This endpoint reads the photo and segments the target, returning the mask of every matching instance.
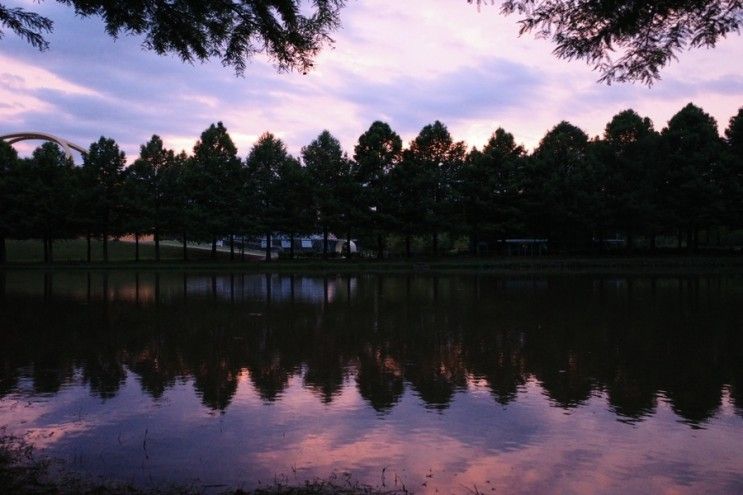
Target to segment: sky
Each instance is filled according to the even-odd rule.
[[[350,155],[358,138],[375,120],[385,120],[408,144],[426,124],[439,120],[446,124],[454,138],[480,148],[499,126],[514,134],[517,141],[532,150],[548,130],[564,119],[580,127],[591,136],[600,135],[612,116],[629,107],[652,119],[659,130],[687,103],[694,102],[717,119],[721,133],[743,102],[743,37],[736,35],[721,41],[715,49],[700,49],[684,53],[662,72],[662,79],[650,88],[639,84],[605,84],[597,82],[600,76],[582,61],[564,61],[552,55],[553,44],[528,34],[518,37],[517,16],[503,17],[496,6],[475,7],[464,0],[351,0],[341,14],[342,26],[334,35],[335,43],[320,54],[311,73],[277,73],[269,61],[258,56],[249,65],[243,78],[216,62],[187,64],[175,56],[163,56],[141,49],[141,38],[126,36],[114,40],[106,35],[101,19],[76,17],[72,9],[53,1],[3,0],[7,7],[22,6],[50,17],[55,22],[49,51],[39,52],[8,31],[0,41],[0,134],[21,131],[38,131],[54,134],[86,147],[101,136],[114,138],[131,159],[138,155],[140,145],[156,133],[173,149],[191,151],[201,132],[214,122],[223,121],[243,158],[261,134],[268,131],[280,137],[295,156],[325,128],[336,136]],[[18,150],[27,154],[37,143],[22,144]]]

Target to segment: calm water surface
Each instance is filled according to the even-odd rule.
[[[24,435],[43,452],[76,473],[148,486],[170,483],[250,488],[277,479],[294,482],[341,473],[377,487],[404,487],[419,492],[538,492],[579,493],[612,492],[743,493],[743,278],[735,276],[578,276],[528,277],[401,275],[315,276],[248,274],[172,273],[0,272],[0,423],[9,433]]]

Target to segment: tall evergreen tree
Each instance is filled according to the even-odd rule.
[[[73,232],[72,219],[74,215],[76,189],[74,185],[73,164],[55,143],[47,142],[35,150],[30,160],[24,160],[24,179],[23,209],[29,237],[40,238],[43,243],[44,262],[53,262],[53,243],[55,239],[69,237]]]
[[[404,237],[405,245],[405,256],[410,258],[412,254],[412,249],[411,245],[413,236],[424,233],[424,215],[423,208],[428,193],[426,176],[423,169],[415,164],[408,153],[404,151],[402,160],[391,170],[387,177],[387,192],[388,198],[386,202],[391,215],[394,231]]]
[[[548,132],[542,140],[529,161],[529,166],[525,177],[526,205],[530,224],[534,233],[548,237],[551,250],[586,247],[591,237],[593,202],[592,194],[595,190],[594,176],[590,161],[588,136],[582,130],[567,122],[563,121]]]
[[[217,240],[228,233],[231,237],[238,230],[240,221],[238,205],[240,201],[241,183],[241,162],[237,155],[237,149],[223,124],[219,122],[212,125],[201,134],[201,138],[195,145],[192,160],[192,165],[188,170],[188,186],[193,199],[193,213],[198,222],[198,233],[212,241],[212,258],[216,257]]]
[[[743,107],[738,110],[736,115],[731,118],[725,133],[726,152],[724,162],[724,168],[721,172],[720,182],[722,186],[724,219],[731,228],[743,228]]]
[[[507,234],[522,230],[522,214],[520,206],[520,182],[524,158],[526,153],[523,147],[516,144],[514,136],[501,128],[497,128],[482,151],[474,149],[467,156],[466,165],[462,168],[458,183],[465,224],[471,240],[471,249],[475,252],[482,237],[492,239],[503,239]]]
[[[330,229],[342,229],[348,225],[347,219],[350,223],[348,212],[352,205],[348,203],[352,198],[344,198],[344,194],[348,188],[344,185],[351,177],[351,167],[350,162],[342,150],[340,142],[325,129],[312,143],[302,148],[302,157],[307,170],[315,186],[315,203],[318,214],[318,223],[323,233],[323,257],[328,258],[328,241]]]
[[[296,159],[290,157],[279,166],[277,186],[281,200],[279,205],[280,211],[278,228],[290,237],[290,258],[294,258],[294,235],[299,234],[308,234],[313,232],[317,222],[314,206],[314,190],[312,180],[305,167],[301,166],[300,162]]]
[[[631,109],[618,113],[606,126],[603,140],[597,147],[597,156],[601,170],[600,184],[598,200],[594,206],[600,219],[600,240],[607,227],[617,229],[626,235],[628,249],[632,248],[634,236],[641,231],[650,229],[649,234],[653,237],[653,227],[656,222],[654,191],[657,181],[657,157],[658,137],[649,118],[643,118]]]
[[[155,246],[155,260],[160,261],[160,243],[164,222],[163,211],[165,207],[165,190],[163,183],[163,177],[167,168],[176,160],[173,151],[165,148],[159,136],[153,135],[150,141],[140,147],[140,156],[127,170],[126,177],[127,192],[126,196],[129,216],[129,229],[134,233],[137,246],[136,255],[139,259],[139,233],[152,233]]]
[[[662,134],[663,174],[663,187],[660,192],[667,222],[686,234],[689,251],[696,250],[699,230],[714,223],[719,214],[720,199],[719,188],[714,179],[721,165],[722,141],[718,133],[715,119],[698,107],[690,103],[672,117]]]
[[[192,161],[185,151],[174,155],[172,163],[168,164],[161,172],[162,206],[161,214],[164,230],[182,241],[183,260],[188,260],[187,240],[196,230],[195,206],[189,186]]]
[[[270,262],[272,254],[272,233],[279,230],[283,220],[283,209],[282,211],[283,192],[279,184],[280,172],[285,165],[291,158],[283,142],[269,133],[264,133],[253,146],[246,160],[247,172],[249,179],[253,185],[253,204],[256,210],[255,212],[256,224],[259,230],[265,234],[266,244],[266,251],[265,260]]]
[[[399,135],[393,131],[387,123],[375,121],[365,133],[360,136],[354,150],[355,177],[362,189],[362,196],[356,200],[360,206],[360,211],[363,215],[363,229],[376,236],[377,258],[383,258],[384,248],[384,236],[390,228],[392,223],[392,213],[388,190],[389,186],[388,175],[393,168],[398,165],[402,157],[402,141]]]
[[[410,148],[406,150],[404,159],[418,169],[417,174],[421,183],[419,185],[426,194],[420,195],[418,199],[422,200],[419,206],[423,215],[423,227],[432,237],[432,247],[434,256],[438,254],[438,241],[440,232],[454,227],[454,192],[453,183],[463,162],[466,151],[464,142],[454,142],[446,126],[438,120],[432,124],[425,126],[411,143]]]
[[[88,152],[84,157],[82,185],[86,192],[83,198],[84,209],[90,210],[91,230],[103,239],[103,261],[108,262],[108,240],[111,235],[117,235],[122,232],[124,213],[124,182],[123,171],[126,161],[125,153],[121,151],[113,139],[101,137],[98,142],[91,144]]]
[[[18,188],[13,182],[13,176],[18,165],[18,156],[16,150],[4,141],[0,140],[0,264],[4,264],[7,260],[7,246],[6,241],[13,233],[16,229],[15,221],[17,220],[18,213],[16,210],[17,203],[13,197]]]

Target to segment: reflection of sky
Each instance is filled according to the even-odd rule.
[[[10,433],[27,433],[45,453],[63,460],[69,469],[145,485],[173,481],[208,485],[218,483],[249,487],[281,476],[296,482],[337,472],[350,472],[356,480],[393,487],[396,480],[415,491],[461,492],[470,489],[506,488],[508,492],[553,493],[704,493],[739,492],[743,487],[741,440],[741,424],[726,395],[720,413],[701,430],[690,431],[662,400],[654,416],[634,426],[618,421],[601,394],[595,394],[585,406],[567,411],[552,406],[532,379],[527,383],[517,400],[505,407],[495,403],[487,390],[471,381],[466,391],[458,392],[450,408],[442,412],[423,408],[420,400],[408,389],[397,406],[384,416],[377,415],[348,382],[332,405],[321,402],[295,375],[280,402],[262,403],[246,375],[242,375],[235,399],[222,415],[201,405],[190,381],[181,382],[156,401],[142,394],[131,374],[116,397],[102,402],[88,394],[85,386],[68,386],[53,398],[32,398],[20,393],[0,401],[0,424],[10,424]]]

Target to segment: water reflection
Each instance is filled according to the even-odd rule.
[[[738,416],[743,416],[743,306],[743,279],[730,276],[618,277],[523,277],[380,275],[303,277],[295,275],[257,274],[73,272],[47,273],[0,272],[0,402],[47,395],[48,401],[82,387],[103,403],[131,393],[135,384],[155,405],[186,386],[209,411],[222,415],[254,396],[262,407],[280,403],[298,413],[320,406],[329,412],[344,410],[350,397],[357,397],[378,421],[400,414],[406,419],[426,411],[453,416],[477,424],[510,407],[530,407],[536,396],[543,396],[549,405],[540,414],[604,411],[603,420],[638,425],[664,415],[666,406],[688,431],[714,427],[710,421],[723,415],[727,403]],[[499,450],[530,442],[522,438],[497,440]],[[491,397],[488,408],[470,403],[484,390]],[[743,425],[739,420],[728,432],[743,440]],[[194,413],[192,409],[181,409],[170,422]],[[316,403],[310,406],[297,389],[308,393]],[[261,421],[271,424],[271,412],[264,412]],[[327,447],[312,446],[314,454]],[[0,409],[0,421],[9,418]]]

